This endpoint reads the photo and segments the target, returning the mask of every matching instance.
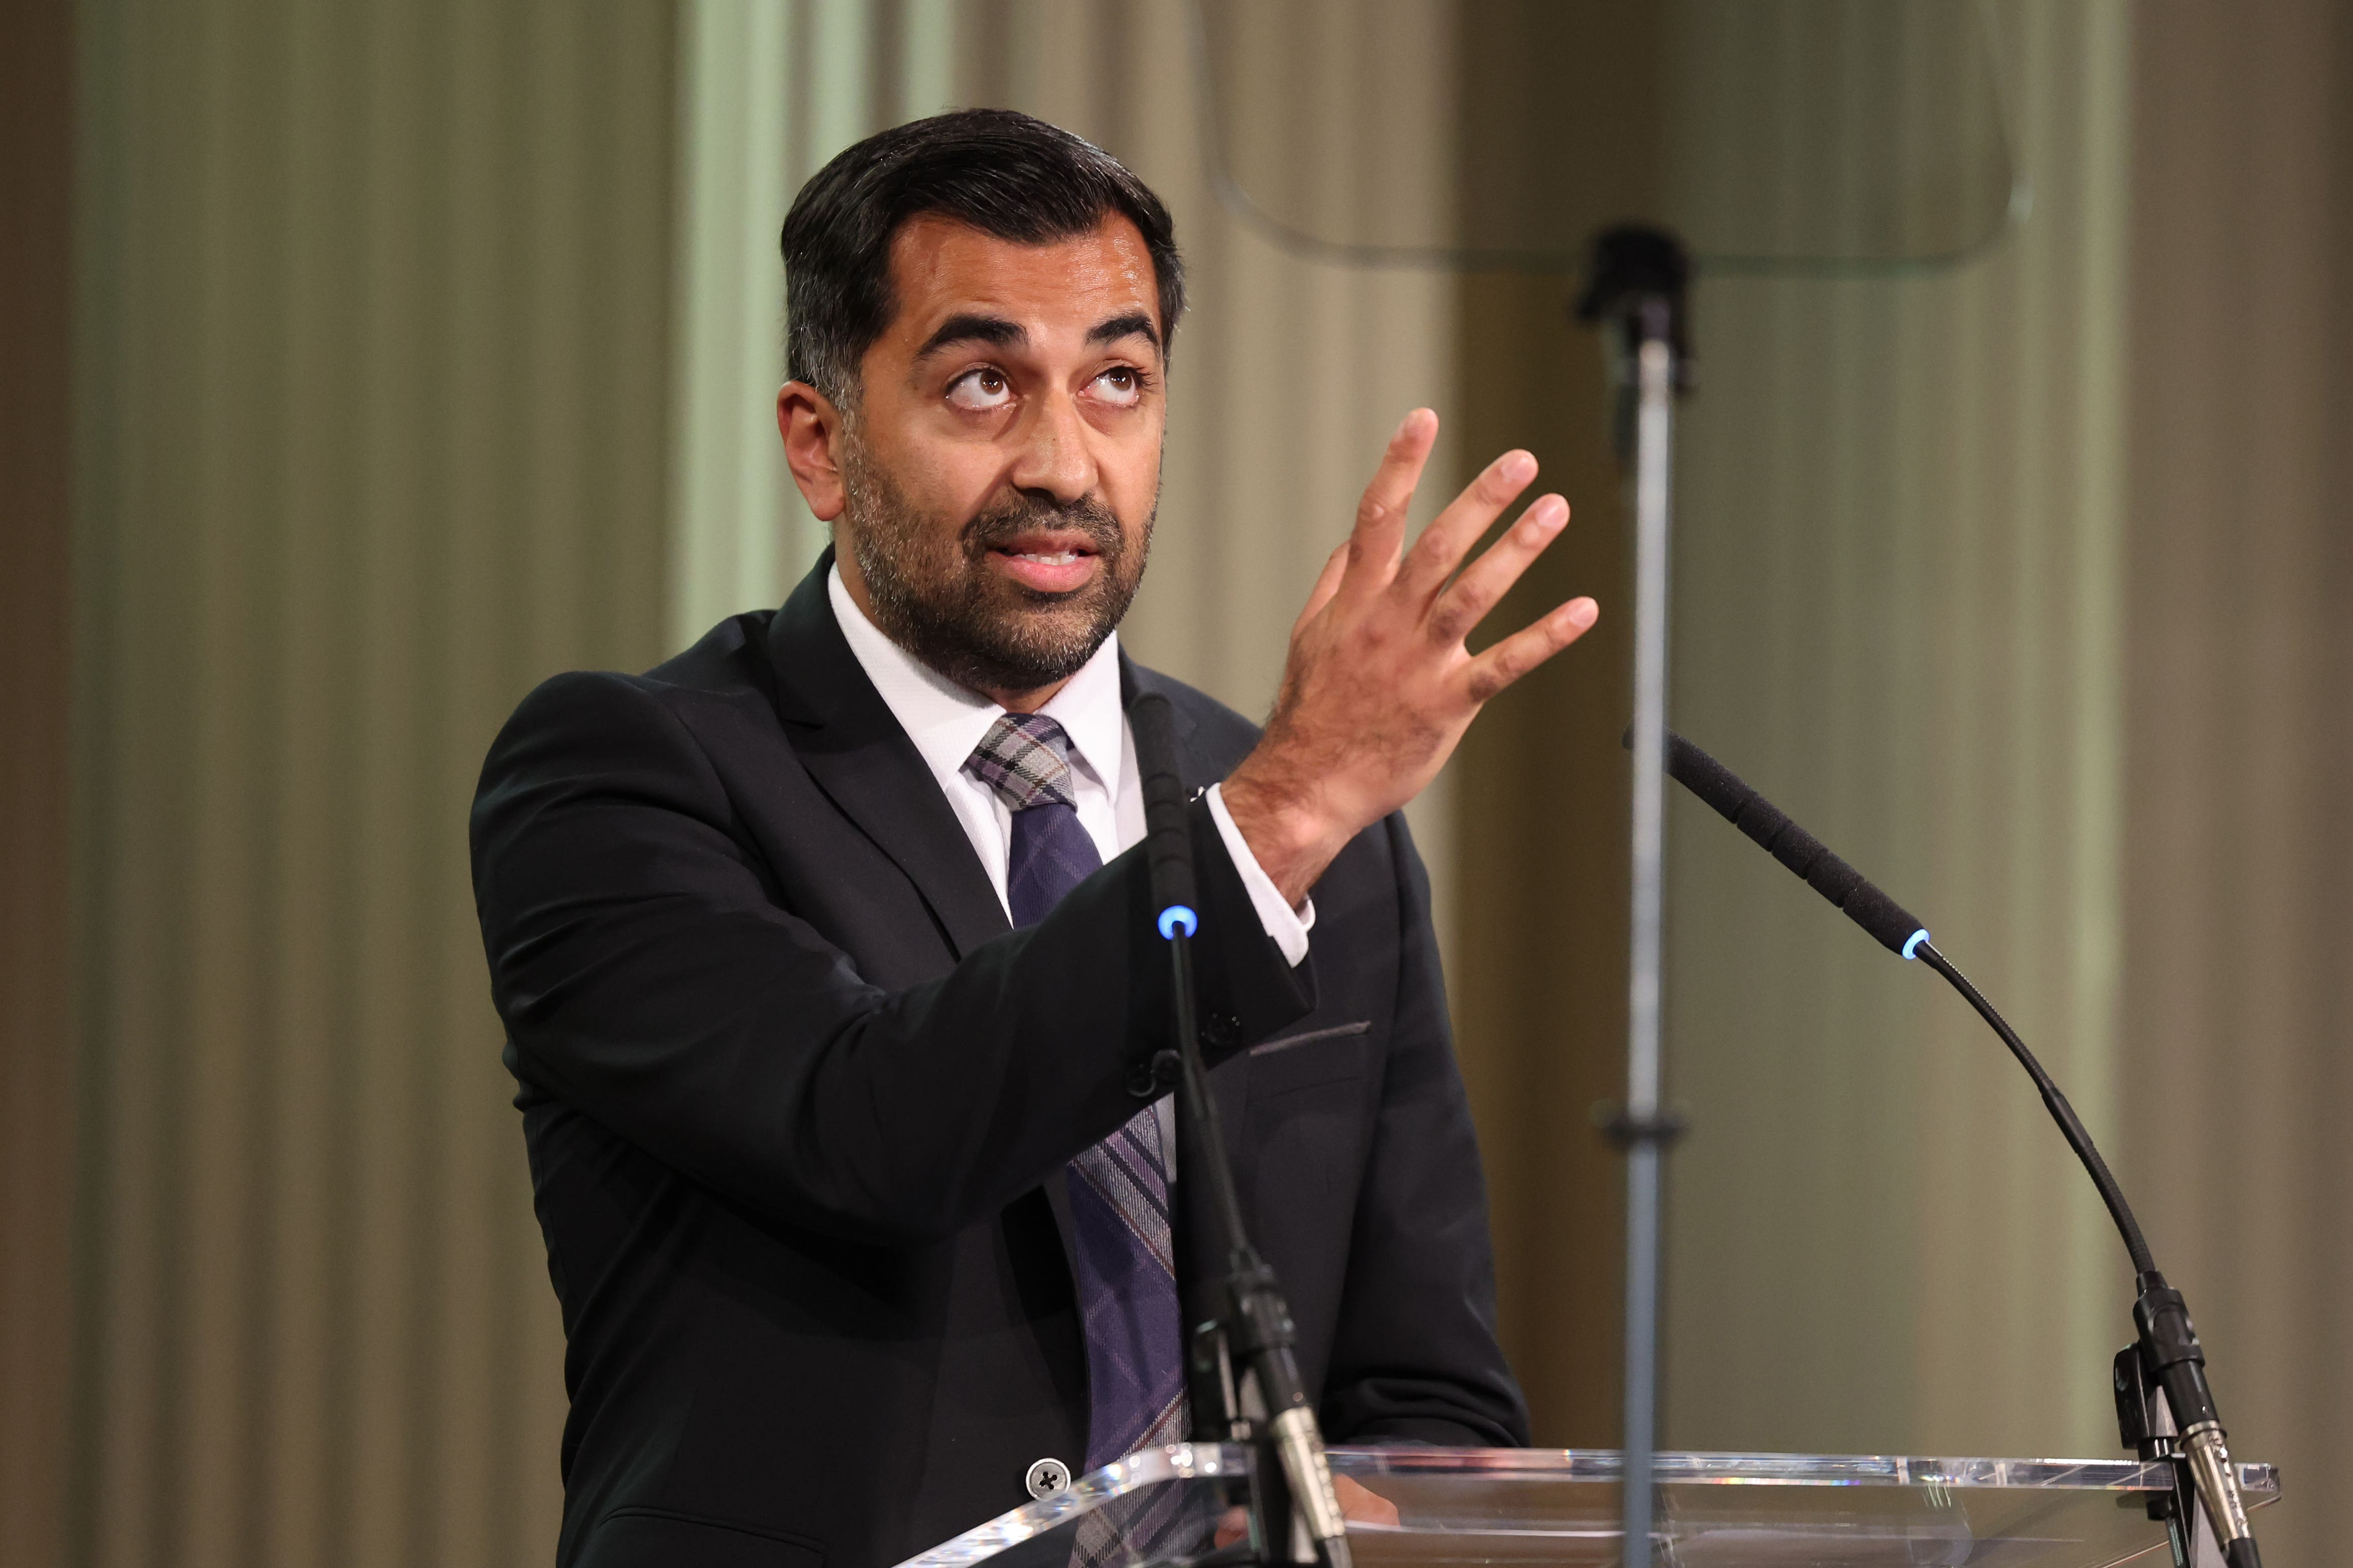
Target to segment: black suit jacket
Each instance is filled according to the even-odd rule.
[[[1151,928],[1140,849],[1115,858],[1038,926],[1016,932],[935,782],[842,638],[824,589],[825,562],[778,612],[738,616],[647,677],[569,673],[532,692],[492,745],[471,817],[475,892],[568,1351],[561,1564],[880,1568],[1023,1502],[1029,1463],[1083,1455],[1088,1405],[1061,1167],[1137,1110],[1136,1069],[1168,1041],[1166,951]],[[1399,818],[1361,834],[1318,883],[1311,956],[1293,971],[1263,931],[1205,805],[1192,806],[1200,877],[1199,992],[1214,1084],[1250,1220],[1296,1314],[1301,1364],[1333,1441],[1510,1445],[1526,1441],[1524,1405],[1494,1339],[1490,1238],[1473,1134],[1451,1047],[1423,873]],[[1247,721],[1186,686],[1130,666],[1127,683],[1171,698],[1188,785],[1221,779],[1255,742]]]

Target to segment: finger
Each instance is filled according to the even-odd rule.
[[[1395,1526],[1400,1524],[1400,1513],[1395,1504],[1344,1475],[1335,1475],[1334,1479],[1335,1492],[1344,1518],[1352,1522]]]
[[[1338,591],[1349,560],[1350,542],[1344,540],[1328,557],[1293,629],[1293,638],[1323,610]]]
[[[1404,592],[1424,603],[1434,597],[1479,537],[1536,476],[1538,465],[1531,453],[1515,449],[1499,456],[1426,529],[1399,572],[1399,586]]]
[[[1432,636],[1442,644],[1462,641],[1525,571],[1528,565],[1556,538],[1569,517],[1569,509],[1564,498],[1549,493],[1531,504],[1502,536],[1440,592],[1425,623]]]
[[[1409,412],[1391,437],[1381,462],[1360,503],[1340,593],[1357,597],[1387,585],[1400,556],[1411,498],[1435,440],[1439,422],[1434,413],[1425,407]]]
[[[1467,695],[1474,707],[1482,704],[1581,637],[1598,620],[1598,604],[1588,596],[1565,603],[1532,625],[1503,639],[1469,662],[1465,676]]]

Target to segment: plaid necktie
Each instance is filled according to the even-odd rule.
[[[1079,1302],[1086,1337],[1091,1398],[1087,1471],[1144,1447],[1182,1441],[1186,1426],[1180,1312],[1174,1272],[1167,1184],[1156,1110],[1147,1106],[1109,1138],[1077,1156],[1068,1166]],[[1008,713],[998,717],[964,767],[966,773],[993,790],[1013,814],[1007,882],[1008,905],[1016,927],[1036,924],[1069,890],[1102,866],[1098,850],[1078,819],[1072,795],[1068,737],[1056,721],[1039,715]]]

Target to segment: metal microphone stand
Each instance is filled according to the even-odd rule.
[[[1679,241],[1663,230],[1626,226],[1606,231],[1596,239],[1589,283],[1575,307],[1579,320],[1602,324],[1618,397],[1618,446],[1621,460],[1630,459],[1636,539],[1630,958],[1627,1097],[1609,1127],[1628,1160],[1622,1500],[1624,1568],[1651,1568],[1657,1419],[1663,1157],[1681,1123],[1662,1108],[1660,1018],[1672,468],[1675,397],[1686,381],[1685,292],[1690,266]]]
[[[1353,1568],[1316,1415],[1296,1365],[1294,1324],[1271,1269],[1249,1238],[1200,1050],[1190,942],[1198,926],[1187,796],[1175,766],[1167,699],[1147,692],[1129,706],[1145,805],[1147,856],[1156,929],[1168,944],[1176,1047],[1158,1053],[1152,1066],[1156,1079],[1176,1084],[1179,1170],[1196,1194],[1185,1202],[1190,1263],[1181,1287],[1193,1440],[1248,1444],[1254,1451],[1248,1538],[1234,1548],[1192,1559],[1187,1568],[1315,1563],[1321,1568]]]

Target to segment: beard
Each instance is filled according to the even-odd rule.
[[[853,440],[846,443],[844,474],[849,542],[880,628],[929,668],[968,689],[986,693],[1028,692],[1065,680],[1087,664],[1124,617],[1141,582],[1155,514],[1148,515],[1134,550],[1111,509],[1091,495],[1065,504],[1017,491],[955,529],[916,508]],[[1084,586],[1062,595],[1034,590],[989,567],[989,553],[1039,528],[1082,532],[1103,564]]]

